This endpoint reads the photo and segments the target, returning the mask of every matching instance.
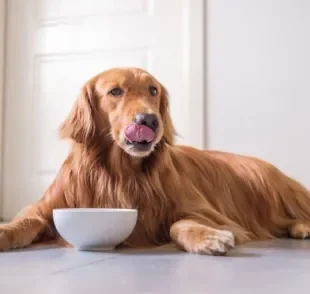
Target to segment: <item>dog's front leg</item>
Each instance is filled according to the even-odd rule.
[[[45,232],[52,227],[52,213],[54,208],[59,208],[66,207],[66,204],[63,189],[59,175],[45,193],[41,200],[34,204],[27,207],[20,212],[10,223],[6,224],[0,225],[0,250],[6,250],[25,247],[35,241],[40,234]]]
[[[176,222],[172,225],[170,230],[170,234],[172,241],[176,243],[179,247],[186,251],[191,253],[195,253],[213,255],[222,255],[226,254],[228,250],[234,247],[235,243],[235,239],[234,235],[231,231],[215,229],[211,227],[201,224],[194,220],[185,219]]]

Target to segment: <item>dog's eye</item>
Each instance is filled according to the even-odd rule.
[[[153,86],[150,86],[149,89],[149,91],[152,96],[156,96],[158,92],[157,88]]]
[[[112,95],[113,96],[119,96],[123,95],[124,91],[120,88],[112,88],[114,89],[110,90],[108,94]]]

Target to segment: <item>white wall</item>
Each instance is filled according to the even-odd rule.
[[[207,139],[207,147],[259,156],[272,162],[289,174],[310,187],[310,0],[208,0],[207,11],[206,31],[207,41],[207,126],[208,130]]]
[[[5,27],[5,0],[0,0],[0,191],[2,191],[2,168],[1,170],[2,164],[2,134],[3,114],[3,98],[4,88],[3,90],[4,82],[4,49]],[[0,214],[1,216],[2,209],[2,198],[0,194]]]

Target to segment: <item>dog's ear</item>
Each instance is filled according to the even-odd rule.
[[[175,129],[173,125],[169,110],[169,95],[167,90],[163,85],[162,88],[161,98],[160,105],[160,113],[163,121],[164,131],[163,138],[166,143],[170,145],[174,145],[175,133]]]
[[[95,110],[95,103],[96,105],[95,97],[95,93],[94,88],[92,84],[88,83],[82,88],[79,96],[72,109],[70,113],[63,123],[60,128],[60,134],[61,138],[67,139],[71,139],[78,143],[90,145],[96,133]]]

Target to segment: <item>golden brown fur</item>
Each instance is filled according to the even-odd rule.
[[[56,178],[47,190],[41,200],[25,209],[8,224],[0,226],[0,249],[5,250],[18,247],[24,247],[46,235],[55,236],[55,231],[52,220],[52,209],[64,207],[83,207],[136,208],[139,212],[138,223],[133,233],[125,243],[132,246],[145,246],[161,244],[173,241],[180,247],[190,252],[213,254],[223,254],[234,245],[235,241],[240,244],[250,240],[260,240],[287,235],[297,238],[307,238],[310,234],[310,194],[302,185],[287,176],[270,164],[259,159],[216,151],[203,151],[188,147],[174,145],[174,130],[169,114],[167,93],[163,86],[152,76],[140,69],[128,68],[126,69],[112,69],[93,78],[83,87],[81,94],[71,112],[61,128],[61,137],[72,139],[72,150],[63,164]],[[150,111],[161,119],[154,143],[148,152],[138,152],[125,145],[123,136],[124,128],[131,123],[135,112]],[[116,86],[126,89],[126,93],[121,97],[109,97],[108,90]],[[158,97],[151,97],[147,91],[150,83],[158,88]]]

